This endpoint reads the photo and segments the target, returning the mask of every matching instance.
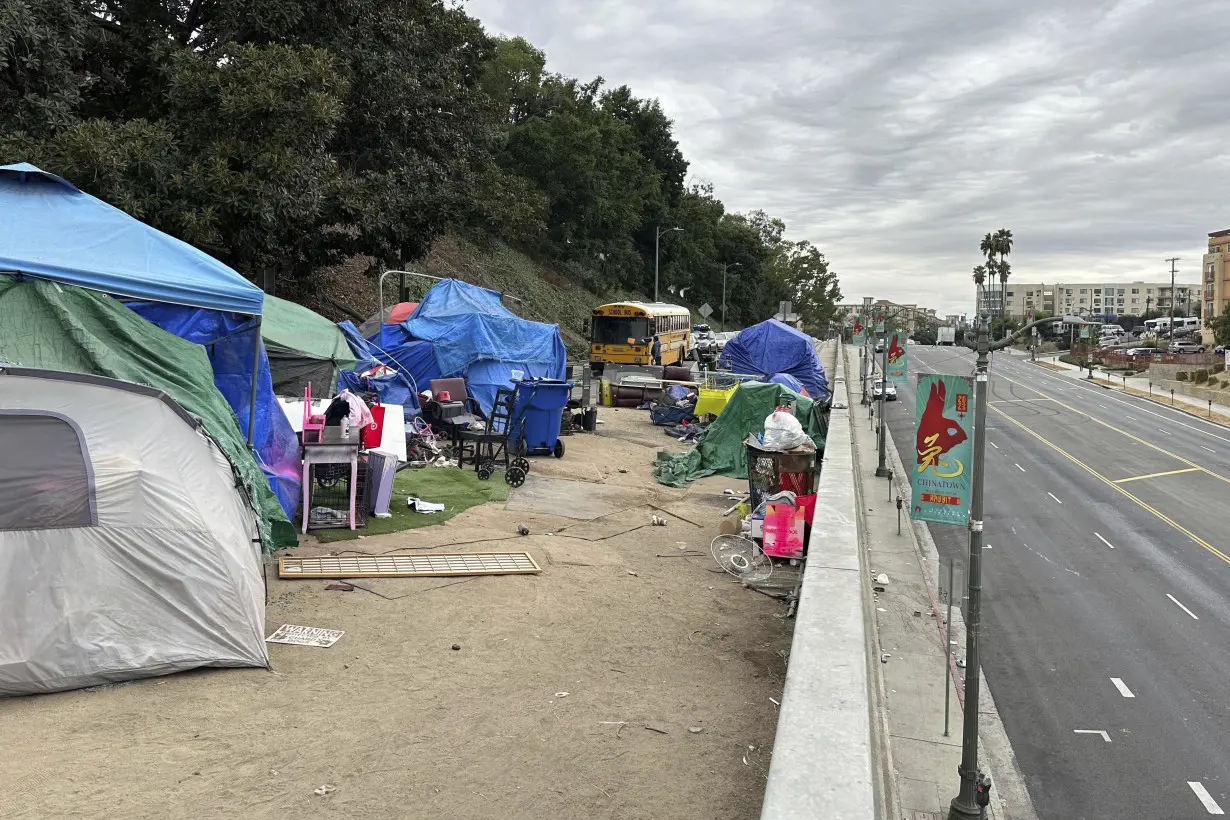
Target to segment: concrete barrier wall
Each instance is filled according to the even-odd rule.
[[[866,649],[868,642],[862,599],[850,413],[846,401],[844,357],[839,349],[832,381],[835,406],[831,412],[816,505],[771,764],[761,816],[762,820],[876,820]]]

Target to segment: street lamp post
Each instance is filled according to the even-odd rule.
[[[987,406],[989,387],[989,353],[1009,346],[1016,337],[1049,320],[1037,319],[997,342],[991,343],[988,317],[982,316],[978,321],[973,450],[973,470],[969,519],[968,570],[968,613],[966,617],[966,666],[962,748],[962,757],[958,769],[961,780],[959,793],[950,804],[948,820],[981,820],[983,807],[989,802],[990,781],[978,768],[978,733],[980,682],[980,646],[984,496],[984,478]]]
[[[679,227],[674,227],[664,231],[659,227],[655,225],[655,270],[654,299],[655,303],[659,301],[659,283],[660,239],[664,234],[676,231],[682,231],[683,229]]]
[[[722,314],[721,323],[723,332],[727,330],[726,315],[726,280],[728,269],[735,267],[742,267],[741,263],[724,263],[723,264],[722,293],[722,302],[721,306]]]

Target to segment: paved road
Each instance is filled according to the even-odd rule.
[[[1007,354],[996,354],[992,367],[987,447],[983,666],[1040,818],[1140,819],[1200,818],[1230,810],[1230,506],[1230,431],[1145,401],[1079,382]],[[972,373],[974,354],[961,348],[911,346],[912,372]],[[913,444],[914,386],[900,386],[901,400],[890,405],[886,415],[896,444],[907,456]],[[941,554],[964,556],[967,542],[964,528],[930,525]]]

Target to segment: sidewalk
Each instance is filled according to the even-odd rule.
[[[1094,368],[1095,381],[1099,384],[1143,398],[1148,398],[1164,406],[1168,406],[1209,421],[1211,412],[1213,421],[1225,424],[1230,422],[1230,394],[1224,402],[1214,402],[1210,405],[1207,401],[1162,389],[1150,380],[1147,371],[1142,375],[1128,377]],[[1060,361],[1057,356],[1039,356],[1037,362],[1043,362],[1047,370],[1057,375],[1080,380],[1087,380],[1088,371]],[[1028,362],[1027,356],[1021,356],[1013,354]]]
[[[873,601],[874,630],[869,651],[882,662],[872,663],[873,717],[888,740],[885,750],[893,775],[884,798],[885,817],[912,820],[942,820],[960,785],[957,768],[961,757],[962,713],[962,672],[956,660],[965,656],[965,637],[958,606],[953,611],[952,693],[948,737],[944,733],[945,665],[944,607],[939,603],[938,554],[924,525],[915,526],[908,518],[908,503],[901,512],[901,532],[898,536],[896,500],[904,487],[908,502],[908,478],[890,438],[887,445],[888,466],[894,471],[893,479],[875,478],[878,457],[876,435],[866,407],[858,404],[858,360],[847,347],[847,392],[851,413],[855,479],[860,501],[860,535],[866,554],[865,569],[873,579],[882,573],[889,578]],[[980,711],[980,763],[993,779],[992,802],[987,816],[999,820],[1037,820],[984,678]]]

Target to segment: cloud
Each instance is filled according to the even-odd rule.
[[[1223,59],[1229,28],[1219,4],[1206,0],[1187,2],[1060,0],[902,3],[801,0],[468,0],[467,9],[495,33],[522,35],[547,52],[550,70],[629,86],[640,96],[659,98],[672,118],[693,178],[711,181],[728,207],[743,211],[761,208],[786,221],[791,236],[818,244],[838,272],[847,300],[867,295],[952,310],[970,310],[974,295],[969,276],[982,234],[1007,226],[1017,239],[1012,257],[1015,281],[1160,279],[1167,256],[1182,256],[1180,278],[1195,282],[1207,232],[1230,227],[1230,97],[1230,60]]]

